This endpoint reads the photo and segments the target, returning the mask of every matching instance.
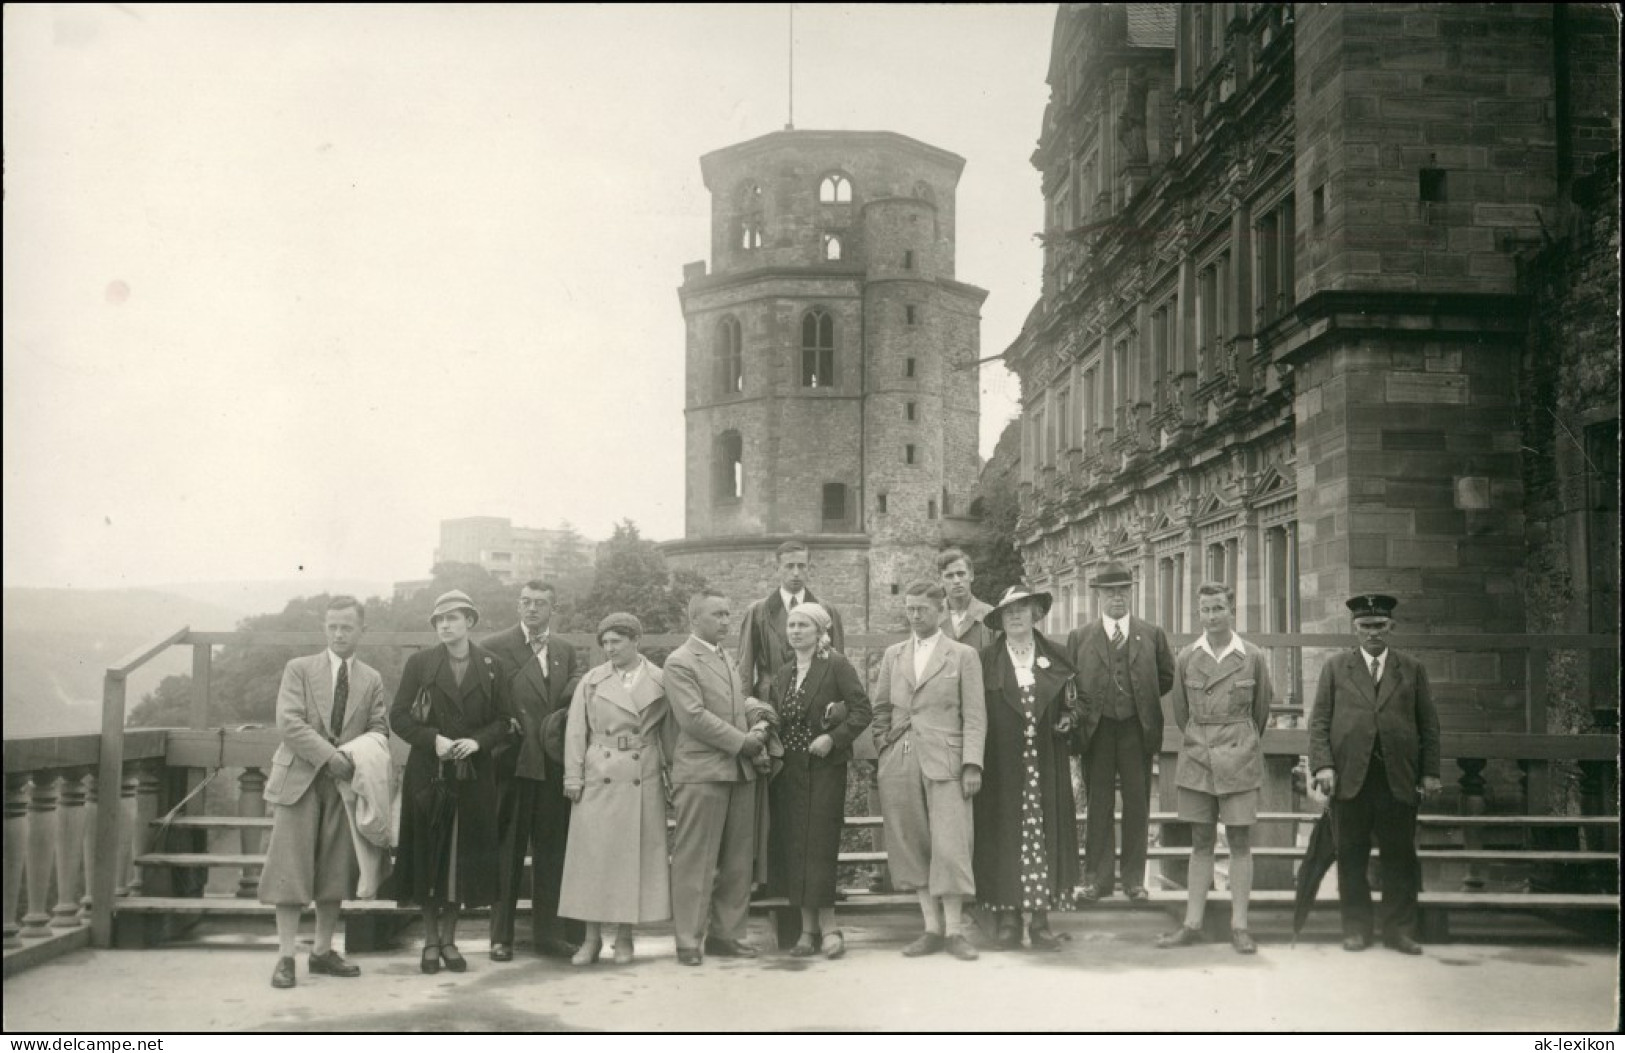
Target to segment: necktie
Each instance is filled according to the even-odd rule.
[[[547,646],[548,640],[548,634],[543,633],[541,634],[533,635],[530,640],[530,645],[533,653],[539,653]]]
[[[1380,677],[1380,658],[1374,656],[1370,658],[1369,667],[1369,672],[1374,683],[1378,682]]]
[[[341,661],[334,690],[332,714],[332,732],[335,738],[340,735],[344,723],[349,690],[348,661]]]
[[[1114,624],[1112,634],[1111,641],[1114,647],[1120,649],[1124,646],[1126,638],[1121,628],[1121,624]]]
[[[799,596],[791,595],[787,610],[793,610],[800,603]]]

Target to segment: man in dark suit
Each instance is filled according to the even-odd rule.
[[[1088,797],[1085,882],[1079,897],[1088,903],[1113,893],[1114,800],[1120,781],[1123,806],[1121,874],[1126,896],[1140,902],[1149,898],[1145,883],[1150,806],[1151,760],[1161,748],[1164,723],[1161,699],[1174,685],[1174,658],[1164,630],[1129,613],[1133,576],[1123,563],[1110,561],[1102,565],[1090,584],[1099,597],[1100,618],[1070,633],[1067,646],[1077,677],[1083,710],[1081,730]]]
[[[807,586],[810,558],[808,546],[802,541],[787,541],[776,550],[779,585],[769,596],[750,604],[741,623],[739,642],[738,675],[748,693],[762,701],[768,698],[773,677],[781,666],[795,657],[786,634],[787,613],[803,602],[818,602],[831,616],[830,647],[836,651],[844,650],[844,636],[840,614],[834,606],[814,596]]]
[[[387,706],[381,674],[353,656],[365,628],[363,605],[352,596],[333,596],[323,618],[328,648],[320,654],[293,659],[285,667],[276,704],[276,722],[281,738],[263,795],[273,809],[273,826],[258,892],[261,902],[275,905],[279,952],[271,986],[290,989],[296,984],[294,954],[301,913],[308,904],[315,902],[315,939],[309,961],[310,973],[342,977],[357,977],[361,971],[331,948],[342,901],[356,892],[357,862],[351,826],[338,787],[355,776],[355,765],[342,746],[372,731],[388,735]]]
[[[518,625],[481,642],[502,661],[520,734],[517,744],[495,756],[499,800],[500,868],[498,897],[491,914],[491,958],[496,961],[512,960],[516,905],[520,895],[526,855],[531,854],[532,939],[539,954],[568,958],[576,952],[570,929],[580,929],[579,923],[562,922],[557,915],[571,805],[564,795],[561,758],[548,755],[544,744],[550,727],[563,719],[582,674],[573,646],[551,639],[549,626],[556,599],[554,585],[534,579],[520,589]]]
[[[678,959],[682,965],[700,965],[706,953],[721,957],[756,958],[757,952],[745,939],[757,832],[756,759],[766,751],[766,730],[757,728],[743,684],[722,646],[732,617],[727,599],[712,589],[693,595],[688,607],[691,636],[670,654],[664,666],[666,695],[680,732],[670,764],[676,819],[671,858],[672,915]]]
[[[1420,874],[1415,838],[1418,798],[1435,796],[1440,787],[1440,733],[1426,670],[1416,659],[1387,647],[1397,599],[1373,593],[1347,600],[1361,647],[1335,655],[1322,667],[1310,721],[1310,763],[1315,791],[1334,798],[1338,879],[1345,951],[1364,951],[1374,935],[1374,917],[1367,868],[1373,835],[1382,855],[1382,938],[1388,947],[1410,955],[1423,953],[1414,937]]]

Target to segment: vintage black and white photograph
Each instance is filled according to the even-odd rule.
[[[1620,7],[1616,4],[132,4],[11,4],[4,7],[4,1032],[36,1035],[932,1032],[1508,1034],[1586,1042],[1620,1028]]]

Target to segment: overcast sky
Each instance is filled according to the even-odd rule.
[[[4,568],[6,585],[114,587],[177,581],[307,577],[388,580],[426,575],[441,518],[485,513],[540,527],[568,520],[595,539],[628,516],[656,539],[682,536],[683,326],[676,292],[683,263],[709,256],[709,197],[700,180],[699,155],[784,126],[788,5],[668,8],[178,7],[139,5],[7,5],[4,10]],[[1040,128],[1053,6],[796,5],[796,128],[896,130],[967,158],[958,196],[957,277],[990,290],[981,325],[984,355],[1006,348],[1038,292],[1042,201],[1030,157]],[[1014,411],[1015,380],[997,363],[983,369],[983,456]]]

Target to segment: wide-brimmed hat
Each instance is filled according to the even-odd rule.
[[[1091,588],[1107,588],[1133,585],[1133,574],[1126,565],[1117,561],[1109,561],[1100,565],[1095,576],[1089,583]]]
[[[1031,601],[1039,607],[1038,615],[1035,621],[1044,617],[1051,609],[1054,600],[1050,593],[1042,591],[1032,591],[1023,585],[1015,585],[1008,588],[995,606],[981,620],[991,629],[1002,630],[1002,619],[1004,610],[1018,602]]]
[[[436,618],[456,610],[463,609],[469,612],[472,624],[477,624],[479,617],[479,613],[471,598],[464,591],[454,589],[443,594],[437,598],[429,617],[431,627]]]

